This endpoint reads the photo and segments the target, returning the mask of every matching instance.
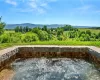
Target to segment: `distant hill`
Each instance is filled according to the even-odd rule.
[[[24,23],[22,24],[7,24],[5,28],[6,29],[13,29],[17,26],[22,26],[23,27],[27,26],[31,28],[38,27],[43,27],[45,25],[48,27],[48,28],[52,28],[61,27],[67,24],[49,24],[51,25],[47,24],[47,26],[46,24],[42,25],[44,24],[34,24],[28,23]],[[79,28],[90,28],[94,26],[74,26],[72,27]]]
[[[92,27],[89,29],[100,29],[100,27]]]
[[[24,23],[22,24],[7,24],[5,28],[6,29],[13,29],[17,26],[22,26],[23,27],[27,26],[31,28],[38,27],[44,27],[42,26],[46,25],[48,28],[54,28],[64,26],[63,24],[59,25],[60,24],[52,24],[48,25],[50,24],[45,25],[47,24],[42,25],[44,24],[34,24],[28,23]]]

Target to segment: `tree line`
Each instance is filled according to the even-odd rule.
[[[68,25],[67,25],[55,28],[48,28],[45,24],[42,28],[40,27],[29,28],[27,25],[26,27],[18,26],[13,30],[16,32],[12,33],[6,33],[4,28],[6,24],[4,22],[0,21],[0,43],[17,43],[22,42],[20,43],[25,43],[37,41],[52,41],[50,40],[54,41],[58,41],[56,40],[63,41],[71,40],[82,41],[100,41],[100,32],[98,33],[91,32],[90,30],[82,31],[77,28],[72,27],[74,26]]]

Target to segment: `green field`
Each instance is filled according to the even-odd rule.
[[[85,28],[81,28],[78,30],[83,31],[89,30],[94,33],[99,33],[100,31],[100,29],[91,29]]]
[[[93,29],[83,28],[79,28],[80,31],[84,31],[89,30],[94,33],[99,33],[100,31],[100,29]],[[15,31],[13,30],[10,31],[6,30],[5,29],[5,33],[15,33]]]
[[[78,45],[83,46],[93,46],[100,47],[100,41],[36,41],[38,42],[26,43],[4,43],[0,44],[0,49],[2,49],[13,46],[22,45],[60,45],[73,46],[80,46]]]
[[[15,31],[13,30],[7,31],[9,30],[5,30],[5,33],[15,33]]]

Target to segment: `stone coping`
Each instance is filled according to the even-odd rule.
[[[18,49],[18,47],[16,46],[8,48],[1,50],[0,51],[0,56],[7,53],[16,49]]]
[[[56,48],[65,48],[63,49],[64,50],[66,51],[66,49],[70,51],[71,50],[74,51],[76,49],[76,51],[78,51],[78,49],[83,49],[84,52],[84,49],[87,49],[88,50],[88,53],[91,53],[93,55],[97,57],[100,58],[100,48],[94,46],[24,45],[24,46],[14,46],[14,47],[7,48],[3,50],[0,50],[0,56],[4,55],[4,54],[9,53],[12,51],[18,52],[19,51],[19,48],[33,48],[34,49],[34,48],[40,48],[41,49],[41,48],[45,48],[43,49],[44,51],[48,51],[46,50],[46,46],[47,48],[51,48],[52,51],[54,47],[56,49]],[[40,50],[40,53],[42,50]],[[37,50],[37,49],[36,50]],[[38,49],[39,50],[39,49]],[[57,50],[56,51],[57,51]]]
[[[20,48],[32,48],[34,50],[34,49],[37,50],[41,52],[42,51],[46,52],[46,51],[48,51],[46,48],[50,48],[52,51],[55,48],[55,49],[58,48],[57,50],[55,50],[55,51],[59,52],[59,49],[62,49],[64,51],[67,52],[68,50],[70,51],[71,49],[74,53],[75,51],[78,52],[81,49],[82,51],[87,51],[89,53],[97,57],[100,58],[100,48],[94,46],[60,46],[60,45],[24,45],[24,46],[14,46],[14,47],[6,48],[6,49],[0,50],[0,58],[1,56],[9,53],[12,52],[14,54],[18,53]],[[43,50],[41,50],[42,48],[44,48]],[[38,48],[40,48],[38,49]],[[40,49],[40,50],[39,50]],[[60,51],[61,51],[61,50]]]

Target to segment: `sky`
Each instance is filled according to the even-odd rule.
[[[100,26],[100,0],[0,0],[0,16],[2,16],[2,21],[6,22],[6,24],[16,24],[25,23],[42,24],[68,24],[76,26]]]

